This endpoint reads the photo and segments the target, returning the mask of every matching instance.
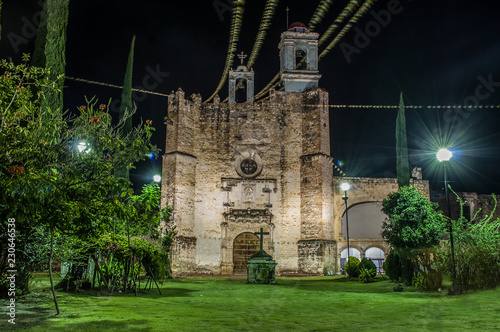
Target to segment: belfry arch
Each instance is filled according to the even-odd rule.
[[[244,64],[243,66],[243,61],[247,56],[242,52],[237,56],[241,59],[241,64],[234,70],[231,69],[229,72],[229,103],[253,103],[254,99],[254,74],[253,70],[249,70]],[[239,97],[241,90],[246,91],[246,98]],[[244,99],[246,100],[237,100],[239,99]]]

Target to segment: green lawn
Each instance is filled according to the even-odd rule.
[[[94,291],[84,294],[58,293],[61,315],[56,316],[45,282],[37,284],[40,290],[18,300],[16,323],[16,328],[32,331],[264,331],[419,331],[427,330],[446,331],[487,331],[500,330],[500,289],[470,292],[461,296],[448,296],[446,291],[430,293],[420,292],[407,288],[402,292],[393,292],[394,284],[384,281],[366,284],[348,280],[342,277],[312,277],[308,278],[277,278],[279,285],[247,285],[245,280],[229,280],[225,278],[184,278],[167,281],[161,287],[163,295],[159,295],[157,290],[143,291],[136,297],[132,294],[99,295]],[[0,330],[13,329],[7,322],[8,316],[3,314],[0,323]],[[2,300],[3,309],[7,302]]]

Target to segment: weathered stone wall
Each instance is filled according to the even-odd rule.
[[[340,272],[340,253],[347,248],[346,236],[342,231],[342,219],[346,213],[345,201],[341,198],[345,195],[339,186],[344,182],[350,183],[351,187],[348,192],[347,209],[360,204],[371,202],[381,202],[386,198],[389,193],[398,191],[397,178],[371,178],[349,177],[333,177],[334,203],[334,228],[335,238],[337,242],[337,258],[335,266],[335,271]],[[390,247],[382,238],[380,234],[379,236],[371,238],[357,238],[349,236],[349,247],[358,249],[363,259],[366,250],[372,247],[376,247],[382,249],[387,256]],[[417,187],[426,197],[430,197],[429,182],[425,180],[411,179],[411,184]]]
[[[162,206],[170,205],[173,209],[171,218],[176,227],[178,235],[173,244],[172,264],[174,269],[178,266],[187,266],[192,267],[196,265],[195,256],[197,240],[195,234],[195,185],[197,162],[194,149],[195,143],[193,135],[193,130],[196,126],[198,115],[196,107],[192,107],[192,102],[184,100],[184,91],[179,89],[175,94],[169,97],[168,116],[173,124],[167,126],[166,152],[163,156],[162,183]]]
[[[495,207],[495,201],[492,195],[478,194],[474,192],[457,192],[457,194],[464,202],[464,213],[466,213],[468,207],[470,218],[472,220],[477,213],[476,220],[480,220],[491,214]],[[457,220],[460,215],[460,205],[454,193],[450,191],[449,195],[451,218]],[[439,204],[439,209],[445,214],[447,214],[447,208],[445,196],[444,192],[433,192],[432,200]],[[500,208],[497,207],[493,215],[495,219],[500,217]]]
[[[333,200],[330,182],[332,170],[326,158],[329,148],[328,107],[303,109],[305,103],[328,104],[328,94],[320,89],[303,93],[273,92],[268,104],[200,104],[198,95],[187,101],[181,91],[170,96],[168,113],[174,124],[167,126],[167,144],[163,170],[164,204],[171,204],[174,210],[172,219],[179,229],[179,236],[193,237],[197,240],[191,243],[187,252],[182,252],[187,245],[173,247],[174,272],[183,272],[220,273],[231,273],[233,244],[235,237],[244,232],[257,232],[261,227],[271,235],[265,237],[264,249],[274,256],[278,264],[277,272],[299,272],[298,241],[303,237],[332,241],[333,237],[333,228],[331,223]],[[261,164],[261,172],[254,177],[244,178],[238,171],[238,163],[242,155],[251,156]],[[323,253],[332,251],[321,249],[314,257],[312,264],[316,272],[323,266]],[[311,169],[301,167],[304,151],[312,155],[305,158],[315,165]],[[310,178],[310,184],[302,189],[304,175]],[[301,233],[301,223],[310,234],[304,237]],[[307,204],[300,204],[304,197],[308,197]],[[309,214],[306,219],[300,217],[304,212]],[[185,142],[182,136],[188,136]]]

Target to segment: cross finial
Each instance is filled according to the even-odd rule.
[[[242,66],[243,64],[244,59],[248,56],[245,54],[244,54],[243,50],[241,53],[236,56],[240,59],[241,63]]]
[[[265,235],[269,235],[269,233],[267,232],[263,232],[263,228],[260,228],[260,232],[256,232],[253,234],[260,235],[260,250],[263,251],[263,236]]]

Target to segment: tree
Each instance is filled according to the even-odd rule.
[[[133,64],[134,56],[135,34],[132,39],[130,51],[128,59],[123,88],[120,107],[119,116],[120,119],[125,119],[123,122],[122,131],[123,135],[127,135],[132,128],[132,117],[129,115],[133,113],[132,88]],[[124,169],[117,169],[117,175],[125,178],[129,180],[129,173],[128,169],[124,168]]]
[[[443,236],[445,230],[446,222],[445,218],[437,208],[437,203],[430,202],[428,198],[418,191],[416,187],[408,186],[400,187],[398,191],[390,194],[383,202],[383,212],[389,217],[384,221],[382,236],[391,246],[391,247],[399,256],[403,258],[402,264],[404,269],[403,280],[410,285],[416,272],[427,278],[428,288],[436,288],[440,286],[441,281],[440,272],[435,270],[433,260],[435,257],[436,247],[440,242]]]
[[[50,82],[55,85],[51,87],[44,87],[42,90],[46,97],[41,100],[42,108],[63,109],[63,80],[57,79],[64,77],[65,73],[66,60],[65,56],[66,52],[66,33],[68,21],[68,14],[69,0],[45,0],[41,16],[41,23],[38,28],[37,37],[35,43],[35,50],[33,56],[33,65],[42,68],[49,69],[46,73]]]
[[[132,127],[132,119],[126,115],[131,113],[133,108],[132,93],[132,86],[133,66],[134,56],[135,34],[132,39],[125,75],[120,107],[120,119],[128,118],[124,123],[123,130],[124,133],[128,133]]]
[[[405,108],[403,98],[403,94],[401,91],[400,98],[400,103],[396,121],[396,142],[397,164],[397,172],[398,186],[401,187],[410,185],[410,174],[408,157],[407,140],[406,127],[405,112]]]
[[[50,274],[54,239],[60,234],[68,234],[86,241],[94,241],[102,232],[111,230],[113,217],[120,211],[119,199],[132,195],[129,181],[114,175],[116,169],[129,167],[157,149],[149,143],[153,130],[150,121],[133,129],[126,137],[119,132],[125,118],[114,127],[106,104],[97,105],[97,100],[88,100],[86,105],[79,106],[79,116],[64,115],[60,108],[44,107],[42,87],[55,86],[46,77],[47,69],[28,67],[26,55],[24,64],[18,65],[2,60],[0,66],[5,72],[0,78],[0,187],[2,187],[0,213],[2,220],[14,217],[19,225],[29,228],[43,226],[50,232],[51,242],[49,265]],[[52,289],[57,312],[57,303],[52,282]],[[37,91],[36,95],[31,94],[33,90]]]

